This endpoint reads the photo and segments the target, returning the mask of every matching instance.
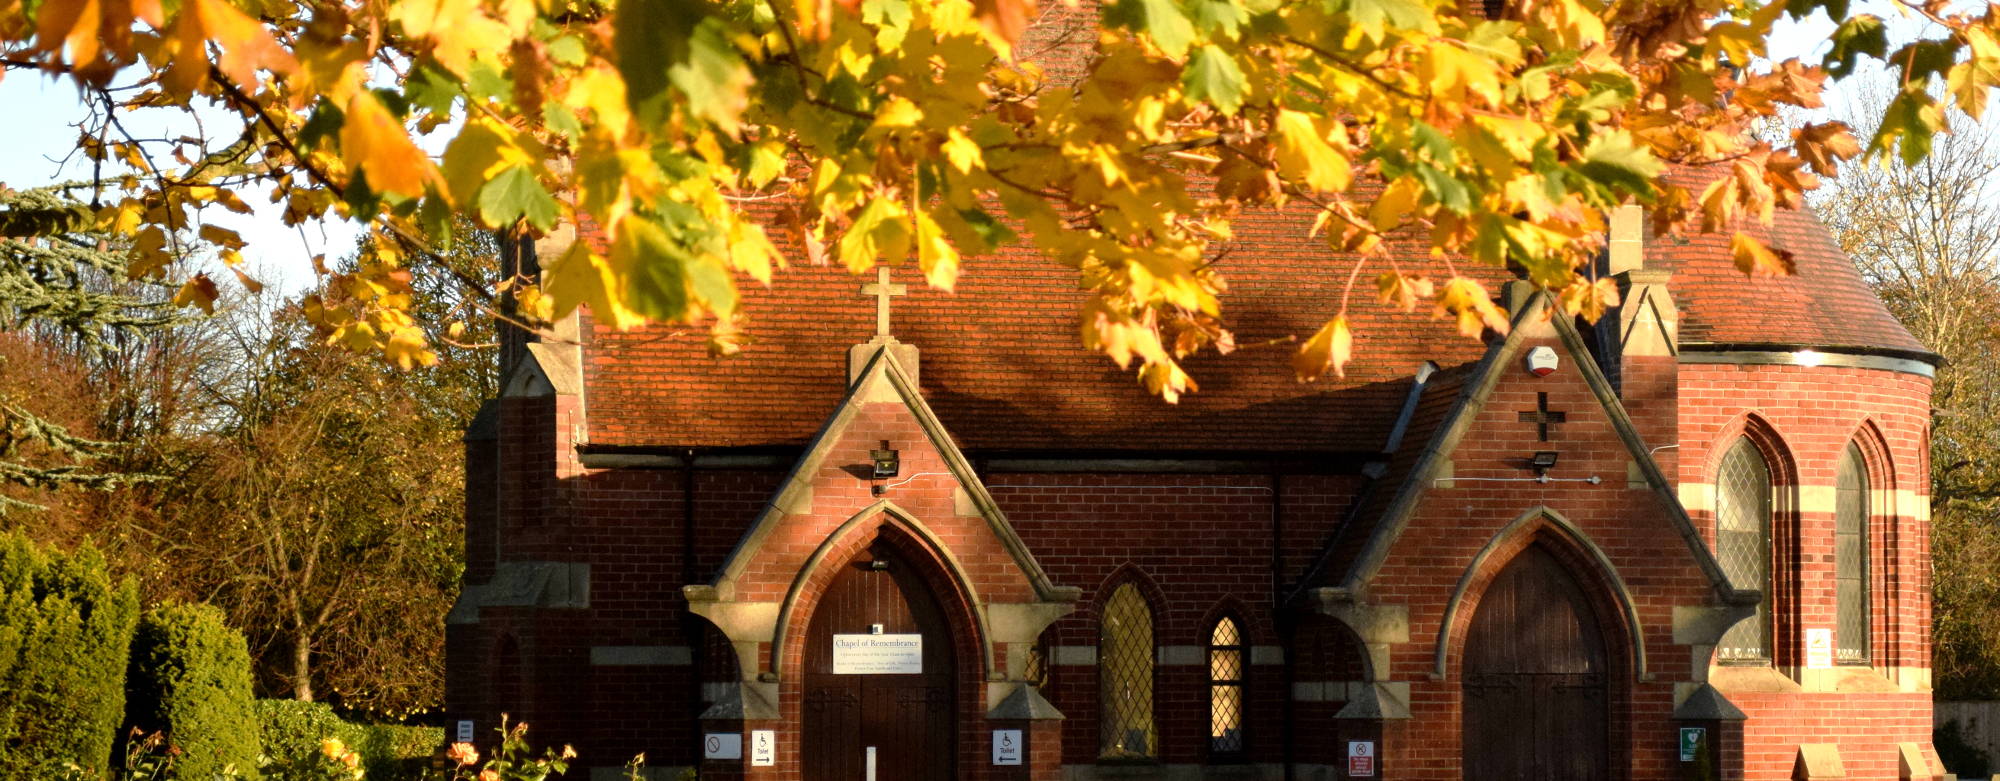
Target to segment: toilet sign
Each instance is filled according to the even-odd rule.
[[[1022,740],[1023,731],[1016,729],[993,730],[992,739],[992,764],[998,766],[1017,766],[1023,764]]]
[[[1348,776],[1358,778],[1375,777],[1375,744],[1371,741],[1350,741],[1348,745]]]
[[[1699,727],[1684,727],[1679,729],[1679,761],[1684,762],[1695,762],[1701,746],[1705,738],[1705,728]]]
[[[475,724],[473,720],[458,720],[456,726],[456,742],[469,743],[474,741]]]
[[[751,758],[750,765],[755,766],[775,766],[775,734],[773,730],[752,730],[751,735]]]

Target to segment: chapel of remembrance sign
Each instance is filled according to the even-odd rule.
[[[837,674],[922,674],[922,634],[834,634],[833,639],[832,673]]]

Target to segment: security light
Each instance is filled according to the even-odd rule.
[[[889,448],[889,441],[883,440],[881,449],[871,450],[871,457],[873,465],[873,477],[877,479],[890,478],[898,475],[900,466],[899,455],[898,451]]]
[[[1529,465],[1535,469],[1538,475],[1544,475],[1557,464],[1558,453],[1553,451],[1538,451],[1533,454]]]

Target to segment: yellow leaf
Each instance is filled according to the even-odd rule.
[[[581,305],[588,305],[595,320],[624,331],[644,323],[644,318],[616,304],[609,292],[618,288],[604,259],[589,249],[589,242],[578,241],[558,260],[543,270],[541,291],[550,303],[549,319],[561,319]]]
[[[565,105],[573,110],[594,112],[598,125],[609,133],[612,138],[623,138],[628,131],[631,119],[624,80],[609,66],[599,65],[583,72],[571,80],[563,99]]]
[[[1346,318],[1342,315],[1334,318],[1326,324],[1300,348],[1293,358],[1294,371],[1302,382],[1316,379],[1330,368],[1339,376],[1344,377],[1344,365],[1351,359],[1352,337]]]
[[[218,296],[216,284],[204,274],[197,273],[180,287],[173,299],[173,303],[178,306],[197,306],[208,314],[213,314],[215,301]]]
[[[1430,298],[1434,292],[1434,285],[1427,279],[1391,271],[1382,273],[1378,278],[1378,290],[1381,300],[1406,312],[1413,312],[1419,300]]]
[[[876,130],[887,130],[914,127],[924,116],[924,112],[908,99],[900,97],[893,97],[877,110],[872,128]]]
[[[205,241],[230,249],[241,249],[246,245],[238,232],[211,224],[203,224],[197,234]]]
[[[1502,99],[1499,69],[1489,60],[1452,42],[1439,40],[1429,44],[1426,56],[1418,60],[1418,78],[1429,84],[1434,99],[1450,102],[1471,102],[1468,98],[1479,97],[1487,105],[1499,105]]]
[[[1787,250],[1773,250],[1757,239],[1743,232],[1736,232],[1731,239],[1732,256],[1739,271],[1752,276],[1791,276],[1795,271],[1794,254]]]
[[[895,199],[877,198],[869,203],[856,215],[852,224],[840,239],[838,250],[841,262],[854,274],[869,270],[878,262],[900,262],[908,256],[910,238],[906,211]]]
[[[341,131],[342,154],[347,158],[350,172],[365,172],[369,186],[376,192],[397,194],[412,198],[422,196],[425,183],[437,177],[432,163],[415,145],[404,128],[371,92],[359,92],[349,101]]]
[[[1497,333],[1504,334],[1509,330],[1509,324],[1505,315],[1494,303],[1483,287],[1476,281],[1463,277],[1455,277],[1447,281],[1437,297],[1435,316],[1442,317],[1449,315],[1455,317],[1459,332],[1466,337],[1477,337],[1488,327]]]
[[[1350,181],[1351,171],[1349,160],[1327,140],[1327,136],[1317,128],[1311,116],[1287,109],[1279,109],[1272,129],[1278,138],[1277,157],[1286,177],[1305,182],[1312,189],[1324,192],[1345,190]]]
[[[454,73],[465,76],[474,59],[494,59],[507,50],[513,38],[507,25],[495,20],[484,11],[477,0],[405,0],[392,6],[390,18],[401,24],[404,32],[409,38],[430,41],[433,47],[431,53],[438,63]]]
[[[1388,187],[1370,208],[1370,220],[1377,231],[1386,231],[1402,223],[1416,207],[1425,191],[1422,182],[1413,176],[1406,176],[1397,179]]]
[[[952,290],[959,275],[960,256],[946,238],[943,231],[928,213],[919,210],[915,213],[916,241],[919,267],[932,287],[948,291]]]
[[[941,146],[941,150],[950,164],[962,174],[968,174],[975,168],[984,168],[983,153],[981,147],[957,128],[951,128],[948,133],[947,139]]]
[[[747,219],[731,219],[729,231],[729,258],[732,267],[767,285],[770,283],[773,260],[783,260],[777,249],[769,240],[761,226]]]

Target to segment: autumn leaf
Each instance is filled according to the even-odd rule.
[[[1350,182],[1351,170],[1349,160],[1330,144],[1309,115],[1287,109],[1281,109],[1276,112],[1274,132],[1278,139],[1277,158],[1291,175],[1301,180],[1313,189],[1324,192],[1345,190]]]
[[[296,58],[273,38],[257,20],[248,17],[225,0],[188,0],[182,7],[172,35],[179,49],[161,82],[172,93],[186,94],[207,77],[210,63],[206,50],[206,43],[213,40],[222,54],[213,64],[223,75],[240,88],[254,90],[258,83],[257,70],[264,69],[280,74],[292,73],[298,66]]]
[[[1339,376],[1344,377],[1344,366],[1351,360],[1352,346],[1352,337],[1346,318],[1343,314],[1334,318],[1324,325],[1299,350],[1293,357],[1293,366],[1299,381],[1310,381],[1316,379],[1330,368]]]
[[[350,170],[366,174],[369,186],[377,192],[398,194],[407,197],[417,197],[423,194],[425,184],[437,178],[433,164],[415,145],[402,125],[372,93],[364,91],[356,94],[347,106],[340,135],[343,154],[348,158]]]
[[[1845,123],[1834,121],[1803,125],[1792,132],[1795,153],[1816,173],[1825,176],[1836,176],[1838,163],[1855,157],[1862,151],[1858,141]]]
[[[173,298],[173,303],[177,306],[192,306],[200,308],[205,314],[213,314],[215,302],[219,295],[218,286],[204,273],[197,273],[180,286]]]
[[[1731,238],[1731,253],[1738,270],[1749,276],[1789,276],[1796,273],[1794,255],[1789,250],[1772,249],[1756,238],[1744,232],[1736,232]]]

